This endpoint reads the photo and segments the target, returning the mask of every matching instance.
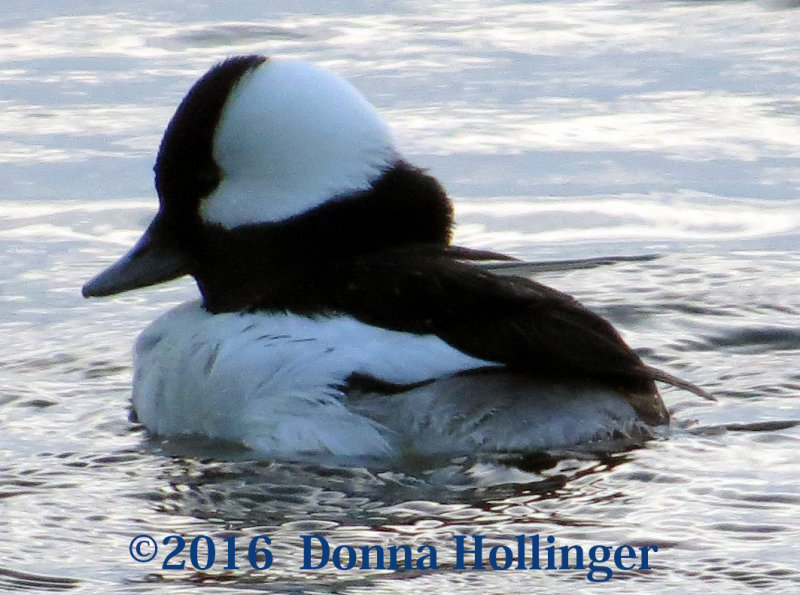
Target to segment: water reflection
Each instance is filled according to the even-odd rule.
[[[800,438],[798,255],[798,54],[794,12],[765,10],[756,2],[595,3],[343,3],[293,2],[167,5],[151,0],[132,6],[79,0],[63,7],[11,0],[0,20],[4,40],[0,66],[0,169],[5,191],[0,203],[0,325],[0,497],[3,501],[0,590],[149,591],[160,588],[192,593],[201,584],[232,591],[508,592],[585,587],[585,573],[454,572],[450,558],[438,572],[302,571],[301,533],[320,533],[335,543],[437,545],[448,551],[454,534],[482,535],[499,544],[518,534],[554,535],[560,543],[655,544],[661,548],[652,571],[620,573],[603,588],[610,592],[658,588],[686,593],[700,581],[730,591],[757,588],[787,592],[800,580],[797,511],[800,471],[795,454]],[[422,460],[394,469],[249,460],[250,452],[151,440],[128,421],[131,344],[141,328],[166,308],[197,295],[190,281],[101,303],[84,304],[79,295],[80,284],[136,239],[156,208],[151,167],[163,128],[186,89],[212,62],[243,51],[312,59],[351,79],[381,109],[411,159],[441,178],[457,200],[457,240],[466,245],[506,250],[528,260],[600,258],[604,266],[532,271],[538,279],[575,295],[615,323],[648,361],[694,380],[720,397],[714,405],[667,388],[662,392],[676,422],[666,435],[640,449],[611,456],[556,453],[499,461],[494,459]],[[237,558],[245,561],[248,539],[263,533],[272,536],[277,563],[270,573],[249,570],[167,571],[130,560],[130,538],[140,534],[237,537]],[[657,255],[646,259],[604,259],[618,256]]]

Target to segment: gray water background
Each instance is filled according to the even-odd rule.
[[[4,0],[0,22],[0,591],[68,591],[79,593],[245,591],[362,593],[666,592],[796,592],[800,583],[800,463],[800,298],[798,294],[800,209],[800,15],[794,2],[218,2],[27,2]],[[666,386],[662,393],[676,420],[668,434],[638,450],[605,457],[530,460],[515,466],[475,457],[391,470],[253,461],[202,445],[152,441],[128,419],[131,343],[146,323],[169,307],[197,295],[189,280],[104,301],[82,301],[79,286],[129,247],[156,209],[151,169],[162,131],[189,85],[215,61],[242,52],[310,59],[347,77],[382,111],[410,160],[436,174],[455,198],[459,244],[502,250],[528,260],[654,255],[654,259],[537,275],[539,280],[571,293],[613,322],[648,361],[702,385],[720,398],[713,405]],[[517,534],[554,536],[558,545],[658,544],[651,570],[618,572],[606,584],[591,584],[584,570],[454,571],[452,535],[485,535],[490,542],[511,545]],[[301,534],[323,534],[335,545],[434,545],[441,555],[439,571],[302,570]],[[152,563],[136,563],[127,552],[133,536],[212,536],[219,553],[210,571],[161,570],[164,548]],[[267,572],[248,569],[247,541],[258,533],[271,536],[275,563]],[[223,570],[223,538],[236,535],[240,570]]]

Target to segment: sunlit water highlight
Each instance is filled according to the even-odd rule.
[[[283,592],[536,592],[590,588],[585,571],[453,571],[452,535],[486,535],[489,542],[509,544],[517,534],[553,535],[557,545],[658,544],[651,571],[616,572],[603,592],[796,591],[800,578],[800,468],[795,455],[800,444],[800,298],[798,294],[800,219],[800,16],[790,2],[454,2],[238,3],[190,3],[173,9],[151,0],[132,5],[112,0],[63,4],[8,1],[0,18],[0,175],[4,181],[0,207],[0,535],[0,591],[195,592],[198,586]],[[456,200],[459,243],[537,260],[619,256],[656,256],[592,268],[540,273],[536,278],[570,293],[613,321],[649,362],[703,385],[720,399],[713,405],[668,387],[663,393],[676,421],[663,438],[635,451],[602,457],[533,457],[510,464],[491,460],[420,461],[417,466],[387,469],[260,461],[218,445],[152,441],[128,419],[131,344],[142,327],[160,312],[197,294],[189,280],[107,301],[82,301],[79,286],[133,243],[155,209],[151,167],[162,130],[187,87],[214,61],[241,52],[313,59],[349,78],[383,112],[412,161],[439,176]],[[442,563],[439,571],[301,570],[300,535],[314,532],[336,544],[438,546]],[[240,570],[160,570],[160,563],[136,564],[127,553],[132,536],[210,535],[221,552],[224,537],[236,535]],[[248,570],[246,542],[258,533],[271,536],[276,564],[268,571]]]

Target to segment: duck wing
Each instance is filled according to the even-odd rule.
[[[611,324],[568,295],[526,278],[513,276],[500,276],[464,260],[462,253],[445,248],[417,248],[386,250],[359,257],[334,270],[327,287],[339,284],[332,309],[345,312],[364,322],[389,329],[420,334],[435,334],[452,346],[472,356],[501,364],[516,372],[545,379],[567,378],[597,381],[623,393],[644,421],[654,424],[667,422],[668,414],[657,392],[654,381],[660,380],[697,392],[697,387],[646,365],[625,342]]]

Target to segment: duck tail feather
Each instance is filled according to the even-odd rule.
[[[712,395],[698,386],[690,382],[675,376],[664,371],[647,365],[646,369],[653,380],[660,381],[692,393],[707,400],[716,402],[718,400]]]

